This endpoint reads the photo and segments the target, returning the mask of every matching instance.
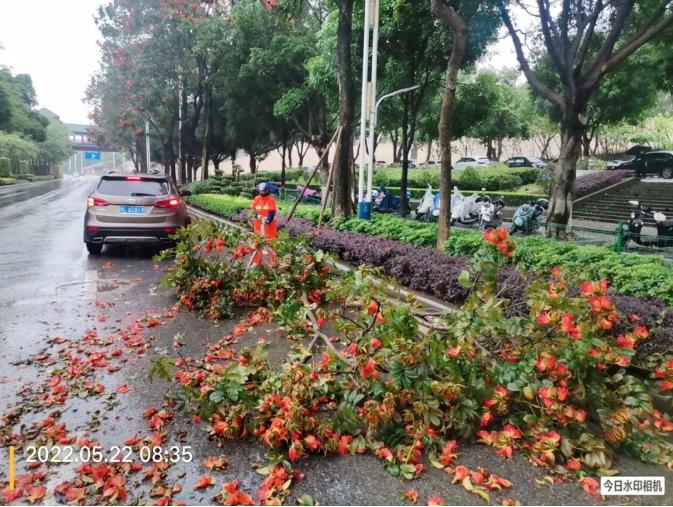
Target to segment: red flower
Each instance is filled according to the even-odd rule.
[[[559,267],[553,267],[550,271],[553,277],[559,278],[561,276],[561,272]]]
[[[617,345],[623,348],[633,349],[635,345],[635,341],[631,336],[627,336],[621,335],[616,340]]]
[[[419,497],[419,493],[414,489],[410,489],[406,491],[405,490],[404,496],[409,503],[415,504],[417,501]]]
[[[546,312],[542,312],[537,316],[536,321],[537,324],[546,325],[547,323],[548,325],[551,320],[549,314]]]
[[[427,504],[429,506],[440,506],[444,505],[444,501],[441,497],[437,496],[433,496],[428,499]]]
[[[371,346],[376,350],[378,350],[383,347],[381,341],[377,338],[372,338],[370,342]]]
[[[585,492],[590,496],[595,496],[600,491],[600,487],[598,482],[594,479],[590,477],[584,477],[580,482]]]
[[[453,358],[457,357],[460,353],[461,350],[460,347],[452,347],[447,350],[447,354],[451,357]]]
[[[376,365],[375,361],[371,358],[369,358],[366,364],[362,367],[361,372],[361,377],[366,380],[367,379],[378,379],[380,374],[376,369]]]

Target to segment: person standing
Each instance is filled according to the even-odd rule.
[[[271,188],[269,182],[262,182],[257,186],[258,195],[253,198],[251,206],[254,214],[253,223],[253,230],[256,234],[260,234],[264,233],[265,239],[269,241],[275,240],[277,237],[276,203],[274,198],[270,194]]]

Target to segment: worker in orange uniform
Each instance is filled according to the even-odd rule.
[[[254,213],[253,225],[253,229],[256,234],[260,234],[264,233],[265,238],[270,241],[277,238],[276,201],[270,194],[270,186],[268,182],[261,182],[258,186],[258,195],[253,199],[251,207]],[[261,227],[264,222],[264,228]]]

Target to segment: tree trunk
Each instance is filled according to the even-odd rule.
[[[503,140],[500,136],[497,140],[497,149],[495,161],[499,161],[502,155],[503,147]]]
[[[249,157],[250,155],[249,166],[252,175],[256,174],[257,170],[257,162],[256,155],[250,152]]]
[[[180,161],[179,178],[180,182],[184,184],[187,180],[185,146],[184,123],[187,117],[188,112],[187,91],[186,83],[183,77],[181,96],[181,116],[183,124],[180,127],[178,135],[180,136]]]
[[[285,143],[283,146],[282,154],[282,158],[281,179],[281,185],[283,185],[284,187],[286,176],[286,162],[287,146]]]
[[[339,14],[337,33],[337,79],[339,87],[339,128],[341,129],[336,147],[335,159],[333,196],[335,216],[347,217],[351,216],[351,200],[352,178],[351,174],[353,123],[354,113],[354,86],[351,60],[353,0],[338,0]]]
[[[431,139],[428,140],[427,148],[427,152],[425,162],[426,164],[430,161],[431,157],[433,140]]]
[[[396,128],[393,134],[391,134],[391,139],[393,146],[393,163],[397,163],[399,161],[398,154],[398,148],[399,134],[397,129]]]
[[[209,176],[208,171],[208,167],[210,155],[210,148],[212,144],[213,119],[212,110],[212,87],[207,83],[204,98],[204,113],[206,121],[204,137],[203,142],[201,162],[202,166],[202,179],[207,180]]]
[[[450,224],[451,208],[450,204],[451,180],[451,147],[452,125],[458,73],[463,61],[467,42],[467,28],[462,18],[453,8],[446,5],[440,0],[431,0],[431,9],[434,16],[450,27],[453,33],[452,50],[447,69],[446,84],[443,94],[441,111],[438,125],[441,160],[440,193],[441,199],[436,247],[440,250],[448,239],[450,232]]]
[[[288,154],[288,164],[291,169],[293,166],[293,161],[292,154],[294,147],[294,143],[290,143],[289,145]]]
[[[548,224],[546,231],[547,237],[565,238],[565,231],[572,212],[573,193],[576,176],[576,165],[580,155],[583,133],[584,129],[579,120],[579,114],[572,118],[563,118],[561,128],[561,146],[559,160],[554,169],[553,174],[552,190]]]

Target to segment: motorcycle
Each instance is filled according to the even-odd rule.
[[[314,190],[308,187],[304,187],[300,185],[296,185],[296,189],[299,194],[305,188],[303,196],[302,201],[311,204],[321,204],[321,190]]]
[[[484,199],[484,197],[478,194],[474,194],[470,196],[466,197],[461,193],[457,187],[454,187],[451,200],[451,216],[450,223],[452,226],[458,223],[462,225],[473,225],[479,222],[481,204]]]
[[[521,232],[527,235],[536,233],[544,221],[544,215],[549,206],[549,201],[545,198],[521,205],[516,211],[512,220],[512,224],[510,228],[510,234]]]
[[[400,197],[394,195],[387,190],[384,185],[381,185],[378,191],[372,191],[372,198],[374,199],[373,210],[381,212],[391,212],[399,210],[401,202]],[[407,198],[411,199],[411,194],[407,191]]]
[[[669,247],[673,247],[673,219],[668,219],[664,213],[652,210],[651,206],[646,208],[638,201],[629,201],[629,203],[637,208],[636,211],[632,212],[628,223],[628,230],[624,239],[625,244],[631,241],[641,246],[665,248]],[[651,214],[656,224],[657,232],[657,236],[646,239],[641,236],[641,231],[644,224],[644,217]],[[667,208],[665,211],[670,212]]]
[[[502,224],[503,218],[503,210],[505,205],[504,198],[500,197],[492,198],[489,196],[484,196],[482,205],[479,212],[479,226],[481,230],[492,228],[498,228]]]

